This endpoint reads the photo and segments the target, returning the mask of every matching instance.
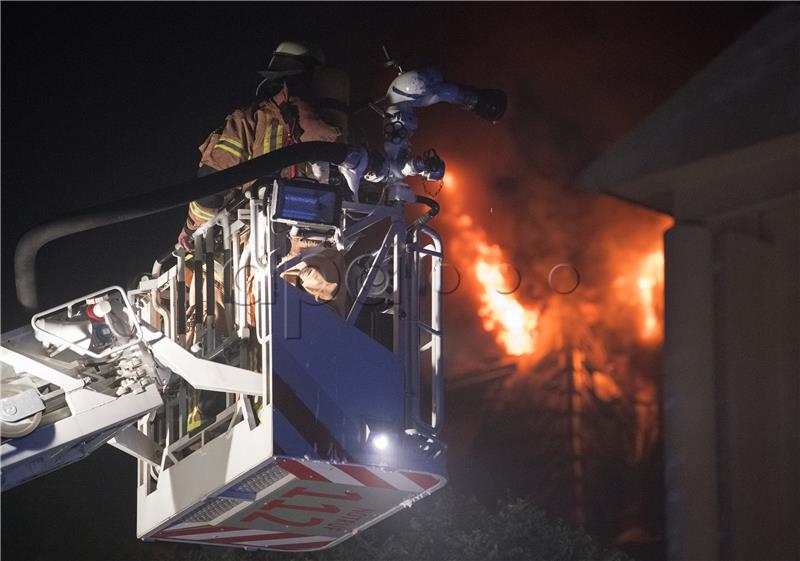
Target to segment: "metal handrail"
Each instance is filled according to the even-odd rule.
[[[255,290],[270,293],[272,277],[267,271],[274,270],[274,244],[268,219],[260,209],[263,200],[254,198],[251,202],[256,211],[242,219],[237,210],[223,209],[208,220],[195,232],[192,256],[195,276],[195,308],[196,312],[195,341],[203,343],[195,354],[208,360],[213,360],[230,348],[234,341],[249,335],[246,329],[248,299],[246,295],[246,281],[240,273],[235,276],[229,271],[248,264],[255,265]],[[185,348],[191,347],[193,341],[185,341],[185,314],[186,310],[184,269],[186,262],[184,249],[176,248],[172,253],[178,262],[166,271],[161,271],[166,259],[156,263],[150,279],[143,281],[134,293],[150,296],[149,311],[143,310],[143,314],[157,314],[162,318],[165,335]],[[228,394],[228,407],[209,426],[205,426],[190,437],[185,432],[189,408],[187,388],[182,384],[174,398],[168,401],[164,410],[166,428],[165,463],[179,461],[173,454],[190,443],[205,444],[207,431],[218,427],[221,419],[228,419],[232,427],[237,417],[228,415],[234,403],[232,394]],[[263,302],[256,305],[258,323],[254,334],[266,351],[262,356],[262,375],[266,373],[262,393],[265,403],[270,403],[271,387],[271,343],[270,338],[271,308]],[[214,236],[222,230],[224,263],[222,284],[225,309],[225,321],[214,316],[216,301],[214,247]],[[250,222],[251,238],[244,246],[238,234],[243,224]],[[218,334],[227,327],[227,337],[217,345]],[[260,255],[262,259],[253,259],[253,249]],[[169,303],[159,301],[166,293]],[[174,431],[173,423],[177,423],[178,431]],[[253,428],[253,417],[248,422]]]
[[[412,351],[412,364],[415,390],[413,398],[417,400],[412,409],[414,413],[414,420],[417,425],[434,435],[442,429],[444,421],[444,371],[443,338],[441,325],[442,307],[442,280],[443,246],[440,235],[429,226],[420,226],[413,231],[413,243],[411,247],[417,272],[412,288],[412,312],[414,316],[412,341],[415,347]],[[419,405],[420,393],[420,379],[419,366],[422,353],[430,351],[431,371],[431,415],[429,421],[422,418]],[[419,278],[422,269],[421,260],[428,256],[431,260],[430,282],[431,296],[430,322],[418,318]],[[432,243],[420,248],[419,243],[420,233],[432,239]],[[430,334],[430,341],[420,346],[421,329]]]

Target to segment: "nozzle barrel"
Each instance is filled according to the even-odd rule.
[[[506,93],[498,89],[481,89],[476,91],[477,95],[477,100],[472,111],[478,115],[494,123],[498,121],[503,115],[507,107],[507,97]]]

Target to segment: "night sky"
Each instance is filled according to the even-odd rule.
[[[451,81],[507,90],[510,110],[494,132],[483,122],[469,120],[454,108],[429,109],[420,114],[420,138],[435,145],[443,159],[491,154],[492,134],[509,133],[529,160],[518,160],[515,174],[527,167],[570,178],[657,106],[770,8],[763,4],[437,4],[109,3],[67,4],[2,3],[2,330],[21,326],[30,318],[14,299],[12,260],[16,240],[30,227],[65,213],[181,182],[194,175],[199,154],[196,148],[236,105],[250,97],[275,45],[284,39],[308,39],[323,46],[330,64],[350,72],[353,100],[381,96],[393,73],[384,67],[380,47],[384,43],[407,69],[422,64],[438,64]],[[87,460],[2,495],[2,552],[4,559],[113,559],[130,551],[135,538],[135,461],[107,446]],[[53,242],[38,254],[40,304],[44,308],[112,284],[126,285],[173,244],[185,214],[181,209],[129,223],[104,228]],[[469,490],[469,474],[462,471],[461,489]],[[447,130],[459,130],[458,139],[448,135]]]

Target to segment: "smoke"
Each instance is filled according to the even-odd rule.
[[[447,43],[445,76],[454,81],[504,89],[510,98],[505,119],[492,126],[451,109],[422,114],[415,144],[428,143],[447,161],[448,173],[439,199],[443,210],[432,225],[444,234],[446,259],[445,287],[455,288],[445,296],[447,377],[462,388],[513,359],[517,370],[501,384],[474,385],[483,395],[456,394],[468,420],[452,431],[463,461],[472,465],[477,458],[502,458],[493,464],[498,479],[531,493],[550,510],[586,524],[609,541],[624,533],[616,516],[623,512],[658,535],[662,499],[658,487],[646,488],[649,477],[660,479],[659,428],[660,349],[663,332],[663,233],[672,223],[670,218],[607,196],[584,192],[580,184],[581,172],[686,81],[747,24],[747,17],[735,26],[719,27],[714,16],[672,5],[506,4],[498,11],[481,4],[450,20],[446,32],[470,39]],[[576,275],[577,287],[553,287],[553,270]],[[506,466],[511,449],[517,467]]]
[[[682,9],[643,7],[610,10],[596,6],[508,5],[501,11],[471,8],[448,23],[447,32],[471,38],[444,54],[448,79],[466,83],[503,88],[509,93],[509,109],[503,120],[493,126],[452,109],[422,114],[415,144],[429,143],[448,161],[448,175],[440,198],[443,210],[435,225],[443,232],[449,264],[458,270],[459,289],[446,297],[450,374],[500,360],[506,353],[475,315],[480,306],[480,288],[469,271],[479,244],[497,245],[503,255],[507,283],[518,284],[515,297],[524,307],[541,311],[539,346],[542,351],[570,344],[601,349],[587,354],[594,363],[608,363],[616,354],[657,347],[659,337],[642,338],[641,283],[652,285],[651,306],[658,308],[658,281],[641,280],[642,268],[652,254],[660,252],[662,232],[671,224],[668,218],[605,196],[583,192],[580,188],[580,172],[691,75],[711,52],[683,56],[676,30],[692,34]],[[580,285],[571,294],[559,294],[549,283],[554,266],[569,264],[580,274]],[[702,37],[699,44],[720,42],[719,37]]]
[[[537,92],[534,84],[529,81],[521,81],[518,92],[517,109],[512,117],[514,122],[509,127],[509,132],[519,159],[526,162],[526,167],[531,175],[555,184],[566,185],[575,182],[577,173],[590,162],[594,153],[591,141],[586,131],[586,125],[581,123],[573,116],[559,112],[557,108],[551,107],[541,93]]]
[[[464,67],[453,65],[446,74],[466,83],[481,68],[488,69],[481,86],[504,88],[510,96],[506,118],[493,126],[452,109],[420,114],[421,127],[414,144],[435,146],[447,162],[448,172],[439,199],[443,209],[433,225],[442,232],[448,266],[445,270],[445,315],[447,376],[457,382],[514,359],[517,371],[485,397],[484,420],[469,431],[477,447],[486,446],[480,430],[500,430],[513,418],[516,433],[526,444],[526,465],[540,465],[542,481],[527,481],[537,493],[549,487],[543,482],[555,472],[564,482],[551,505],[565,505],[564,489],[572,489],[574,474],[571,457],[592,455],[615,434],[612,455],[619,466],[646,461],[657,443],[660,334],[660,271],[651,267],[661,256],[661,238],[671,219],[602,195],[587,193],[580,189],[580,172],[665,95],[658,80],[647,91],[625,100],[624,86],[614,93],[608,79],[625,79],[624,67],[641,68],[632,59],[643,54],[616,51],[620,58],[601,62],[608,21],[578,19],[569,26],[552,14],[531,24],[531,43],[515,43],[516,51],[509,58],[498,45],[476,44],[464,55]],[[577,271],[578,287],[554,290],[552,271],[562,264],[570,265],[561,271]],[[602,410],[604,416],[584,425],[572,421],[576,406],[588,417]],[[554,42],[552,28],[568,29],[569,41]],[[586,443],[575,450],[572,444],[579,433]],[[505,27],[508,34],[521,24],[511,22]],[[470,438],[460,428],[463,449]],[[601,476],[587,472],[580,481]],[[644,334],[650,320],[653,333]]]

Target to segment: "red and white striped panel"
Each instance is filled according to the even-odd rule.
[[[359,486],[407,492],[418,494],[432,490],[444,483],[440,478],[426,473],[403,470],[393,471],[375,467],[346,464],[330,464],[322,462],[302,461],[286,458],[278,458],[277,462],[279,466],[301,480],[324,482],[354,486]]]
[[[321,536],[311,536],[300,534],[284,532],[276,532],[254,529],[249,529],[226,526],[211,526],[201,523],[185,523],[176,525],[153,536],[158,539],[220,545],[234,545],[292,551],[297,551],[323,548],[333,542],[333,538]]]

